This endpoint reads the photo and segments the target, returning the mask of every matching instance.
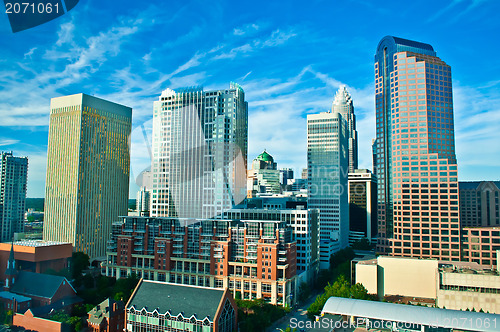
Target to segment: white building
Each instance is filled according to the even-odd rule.
[[[332,254],[348,245],[349,225],[348,186],[348,141],[347,122],[339,112],[323,112],[325,113],[307,115],[307,142],[308,199],[308,209],[319,209],[320,213],[319,223],[320,227],[320,266],[323,270],[329,267],[329,261]]]
[[[199,218],[207,218],[214,217],[242,201],[246,195],[246,178],[248,115],[247,104],[244,99],[243,88],[232,82],[228,90],[205,91],[201,88],[189,88],[173,90],[166,89],[154,104],[153,127],[152,196],[151,215],[156,216]]]
[[[348,133],[348,150],[349,160],[348,164],[350,173],[354,172],[354,170],[358,168],[358,141],[356,126],[356,121],[354,111],[353,101],[345,86],[340,87],[335,96],[334,100],[332,104],[332,111],[341,113],[342,117],[347,121]]]

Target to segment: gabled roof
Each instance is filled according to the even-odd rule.
[[[105,318],[109,318],[116,315],[120,314],[121,311],[124,311],[125,305],[122,301],[116,301],[110,298],[108,298],[102,302],[88,312],[89,316],[87,320],[88,322],[99,325]],[[116,302],[117,306],[117,310],[113,312],[113,306]]]
[[[67,283],[73,288],[65,277],[30,272],[24,271],[20,271],[11,289],[12,292],[28,296],[34,296],[46,298],[52,298],[61,286]]]
[[[207,316],[212,323],[224,295],[224,289],[219,289],[176,284],[143,280],[140,284],[127,304],[127,309],[134,307],[135,310],[140,311],[145,307],[148,312],[152,312],[156,309],[161,314],[169,312],[171,316],[177,316],[182,313],[183,317],[187,318],[194,315],[198,320],[203,320]]]

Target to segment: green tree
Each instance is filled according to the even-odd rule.
[[[299,287],[299,301],[305,301],[311,294],[311,290],[309,286],[306,282],[302,282]]]
[[[357,241],[352,244],[352,248],[355,250],[370,250],[374,247],[373,246],[367,238],[363,238]]]
[[[89,266],[90,259],[88,255],[82,252],[74,252],[72,256],[71,263],[71,272],[73,279],[76,279],[82,276],[82,274],[83,270],[87,269]]]

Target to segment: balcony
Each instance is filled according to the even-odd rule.
[[[250,252],[257,252],[257,248],[255,247],[250,247],[245,251]]]
[[[212,257],[217,258],[223,258],[223,255],[221,254],[216,254]]]
[[[287,253],[287,251],[285,250],[281,250],[277,253],[279,253],[279,255],[286,255]]]
[[[223,249],[219,247],[215,247],[214,250],[214,251],[218,252],[222,252],[223,250]]]
[[[185,246],[182,244],[174,244],[173,247],[176,248],[182,248]]]
[[[281,262],[286,262],[287,259],[285,258],[280,257],[279,259],[278,257],[278,261]]]

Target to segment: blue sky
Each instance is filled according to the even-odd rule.
[[[50,98],[82,92],[133,107],[132,162],[132,181],[150,163],[141,126],[150,130],[153,104],[163,89],[195,85],[201,85],[208,89],[223,89],[233,80],[244,88],[249,106],[249,161],[265,149],[275,157],[279,167],[292,167],[299,170],[306,165],[306,114],[329,110],[335,92],[340,85],[346,85],[354,100],[360,143],[360,167],[371,168],[371,140],[375,133],[373,56],[381,37],[392,35],[429,43],[452,68],[457,156],[459,165],[459,180],[500,180],[500,24],[498,18],[500,2],[496,0],[416,1],[409,2],[356,0],[298,1],[110,1],[82,0],[73,10],[54,21],[16,34],[11,33],[5,13],[0,19],[0,149],[29,157],[28,197],[44,197],[44,190]],[[136,186],[131,184],[131,197],[135,196]]]

